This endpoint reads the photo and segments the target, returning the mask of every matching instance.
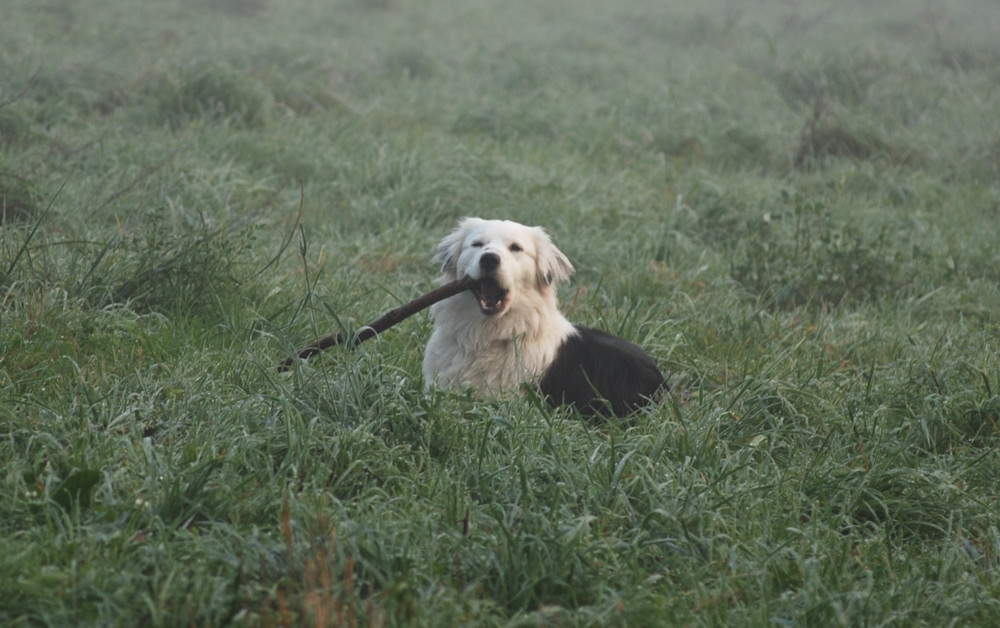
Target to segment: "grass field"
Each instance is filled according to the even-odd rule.
[[[994,0],[710,2],[305,0],[5,0],[0,36],[0,619],[4,626],[389,626],[1000,625],[1000,13]],[[506,217],[545,226],[579,271],[560,297],[569,318],[625,336],[647,348],[670,376],[669,399],[627,421],[588,422],[527,396],[497,401],[456,392],[424,391],[419,366],[431,323],[421,314],[352,352],[336,349],[280,375],[273,367],[314,337],[360,325],[433,287],[432,249],[458,217]]]

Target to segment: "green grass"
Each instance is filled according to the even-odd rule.
[[[245,0],[69,2],[10,0],[0,27],[0,624],[13,626],[582,625],[994,625],[1000,622],[1000,130],[1000,18],[991,2],[782,3],[530,2],[355,0],[324,2]],[[354,351],[333,350],[283,375],[274,366],[314,337],[360,325],[432,287],[431,250],[458,217],[508,217],[547,227],[579,271],[560,297],[570,317],[643,344],[669,375],[673,391],[662,404],[625,421],[590,423],[530,396],[492,402],[458,392],[424,392],[419,369],[430,320],[418,316]]]

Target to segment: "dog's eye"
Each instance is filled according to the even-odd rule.
[[[471,243],[471,247],[476,248],[480,248],[484,245],[482,241],[475,241]]]
[[[509,250],[513,252],[519,252],[523,250],[521,246],[517,243],[513,243],[509,246]]]

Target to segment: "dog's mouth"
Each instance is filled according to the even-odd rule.
[[[471,291],[477,299],[481,310],[484,315],[491,316],[495,315],[503,311],[507,305],[509,300],[508,297],[509,291],[505,289],[493,278],[488,277],[479,280],[477,284],[472,287]]]

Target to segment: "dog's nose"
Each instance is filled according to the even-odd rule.
[[[500,256],[494,253],[485,253],[480,257],[479,264],[481,269],[485,271],[494,271],[500,264]]]

